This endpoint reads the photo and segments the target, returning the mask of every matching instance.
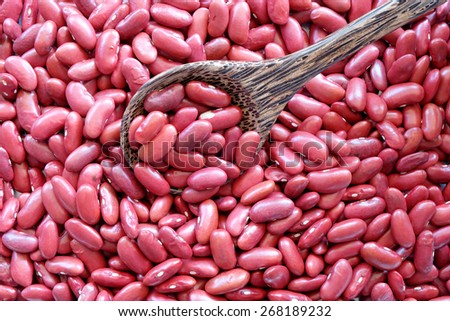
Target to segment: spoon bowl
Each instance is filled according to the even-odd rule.
[[[254,130],[260,134],[262,146],[278,116],[295,93],[311,79],[338,61],[345,58],[402,26],[425,14],[447,0],[391,0],[316,43],[302,50],[283,57],[259,62],[250,62],[217,60],[189,63],[168,70],[153,77],[136,92],[130,101],[123,116],[121,127],[120,143],[126,160],[132,168],[139,162],[137,150],[131,148],[128,135],[130,125],[134,118],[144,113],[144,100],[149,93],[163,89],[172,84],[178,83],[185,84],[192,80],[202,81],[225,91],[231,96],[231,102],[243,110],[243,118],[239,126],[245,131]]]

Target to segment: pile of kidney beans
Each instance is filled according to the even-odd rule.
[[[448,165],[450,150],[450,2],[334,65],[312,80],[289,101],[260,151],[258,133],[238,128],[243,112],[231,103],[228,93],[200,82],[174,85],[149,95],[144,104],[146,112],[133,121],[129,135],[141,161],[133,169],[125,162],[119,144],[121,118],[131,96],[152,76],[186,62],[217,59],[255,61],[284,56],[314,43],[387,1],[383,0],[127,0],[1,0],[0,13],[0,300],[446,300],[450,298],[450,169]],[[182,194],[170,194],[171,187]]]

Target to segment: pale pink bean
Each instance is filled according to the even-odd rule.
[[[213,0],[209,6],[209,16],[207,29],[210,36],[214,38],[222,36],[226,30],[228,25],[229,19],[229,9],[226,4],[224,0]]]
[[[136,56],[138,60],[145,64],[152,64],[155,60],[157,55],[157,51],[155,47],[152,43],[149,34],[142,32],[133,37],[132,44],[133,51]]]
[[[228,31],[228,35],[232,41],[238,44],[243,44],[247,41],[248,37],[250,18],[250,14],[251,14],[249,5],[245,2],[239,2],[232,6],[230,10],[229,18]]]
[[[66,19],[67,26],[78,44],[87,50],[91,50],[95,48],[96,43],[97,39],[94,28],[92,26],[89,22],[84,16],[75,14],[70,14]]]
[[[189,26],[193,20],[192,16],[186,11],[182,9],[179,9],[170,5],[161,3],[158,3],[151,6],[150,11],[151,15],[154,20],[162,25],[173,28],[181,28]]]
[[[85,136],[90,139],[94,139],[100,136],[105,126],[108,119],[112,114],[115,108],[115,104],[112,98],[105,97],[104,99],[98,99],[92,106],[87,113],[85,118],[85,122],[83,130]]]

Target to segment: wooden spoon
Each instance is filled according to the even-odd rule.
[[[225,61],[205,61],[186,64],[168,70],[153,77],[136,92],[126,109],[121,124],[121,146],[126,161],[133,167],[139,161],[137,150],[130,148],[128,134],[131,121],[144,112],[143,103],[147,95],[151,92],[160,90],[174,83],[186,83],[193,80],[203,81],[229,93],[233,103],[243,109],[243,118],[239,126],[245,131],[253,130],[259,132],[262,143],[269,133],[278,116],[295,93],[309,80],[338,61],[347,57],[365,46],[435,8],[447,0],[391,0],[328,36],[319,42],[304,49],[281,58],[255,62]]]

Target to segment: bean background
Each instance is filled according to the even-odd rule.
[[[139,149],[140,162],[134,170],[125,162],[119,144],[121,118],[131,96],[151,77],[186,62],[220,59],[255,61],[280,57],[309,46],[380,5],[387,0],[127,0],[1,0],[0,13],[0,300],[437,300],[450,300],[450,168],[448,164],[450,152],[450,2],[384,37],[315,77],[289,101],[260,152],[256,149],[260,138],[256,132],[243,133],[238,124],[243,115],[224,92],[200,82],[179,84],[148,96],[145,102],[146,113],[132,123],[133,148]],[[170,188],[183,190],[180,195],[170,193]]]

